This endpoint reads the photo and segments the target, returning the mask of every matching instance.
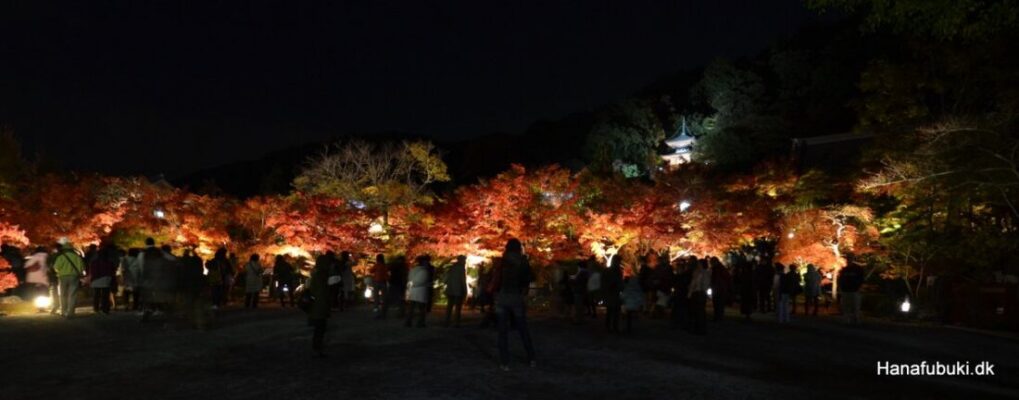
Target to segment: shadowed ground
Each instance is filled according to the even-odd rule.
[[[80,316],[69,321],[45,315],[0,317],[0,340],[5,358],[0,397],[7,399],[48,399],[277,398],[281,399],[386,398],[412,399],[575,398],[640,399],[692,398],[721,399],[896,398],[1019,398],[1019,342],[1013,339],[944,328],[882,323],[847,328],[831,318],[801,319],[783,327],[764,318],[752,323],[729,321],[709,324],[709,336],[699,337],[670,329],[663,321],[640,320],[633,336],[603,334],[599,320],[578,327],[550,316],[533,316],[531,327],[538,353],[538,368],[524,366],[519,338],[512,336],[511,345],[517,358],[507,374],[496,369],[496,332],[476,328],[477,316],[472,313],[462,329],[439,328],[437,311],[428,328],[404,328],[399,320],[374,321],[365,306],[333,316],[326,360],[310,356],[310,331],[301,312],[293,309],[226,310],[208,332],[195,331],[180,324],[138,323],[136,315],[122,312],[107,317],[92,315],[82,307]],[[879,377],[875,375],[877,361],[922,362],[993,361],[997,377]]]

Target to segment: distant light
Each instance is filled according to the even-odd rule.
[[[827,272],[825,275],[825,276],[827,279],[831,279],[833,278],[833,274],[831,272]]]
[[[49,308],[52,304],[52,299],[47,296],[39,296],[34,299],[33,303],[36,308],[41,309]]]
[[[792,239],[795,237],[795,232],[792,232],[792,231],[787,234],[787,238]]]
[[[367,300],[368,299],[372,298],[372,291],[370,288],[366,288],[364,292],[364,296]]]
[[[159,219],[164,219],[165,217],[165,212],[161,209],[155,209],[153,213],[154,216]]]
[[[712,288],[708,288],[706,292],[708,297],[712,297],[713,293],[713,292]]]
[[[900,311],[904,313],[909,313],[911,309],[911,304],[908,298],[907,297],[900,305]]]
[[[357,209],[362,210],[366,208],[366,204],[362,201],[356,200],[352,200],[348,202],[351,206]]]
[[[287,285],[284,285],[282,289],[283,292],[289,292],[289,289]]]
[[[678,208],[680,212],[684,212],[688,209],[690,208],[691,204],[688,200],[683,200],[678,204]]]

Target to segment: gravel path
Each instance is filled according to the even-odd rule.
[[[139,323],[133,314],[119,313],[109,316],[82,315],[69,321],[45,315],[0,317],[0,339],[5,357],[0,399],[273,399],[391,398],[408,399],[498,399],[502,398],[557,399],[713,399],[972,398],[1019,398],[1019,341],[952,329],[881,323],[847,327],[830,318],[797,320],[784,327],[763,319],[750,323],[731,321],[709,324],[709,335],[702,338],[671,329],[662,321],[639,321],[633,336],[606,335],[595,320],[579,326],[546,316],[533,317],[532,326],[540,366],[530,369],[518,358],[507,374],[496,369],[495,331],[476,329],[477,316],[471,313],[465,328],[404,328],[398,320],[374,321],[365,307],[333,316],[329,334],[328,359],[315,359],[310,356],[310,332],[300,311],[274,308],[224,311],[210,331],[195,331],[179,324]],[[993,362],[997,373],[995,377],[877,377],[876,362]],[[517,337],[510,338],[515,356],[524,354]]]

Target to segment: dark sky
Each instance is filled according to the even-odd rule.
[[[348,133],[404,131],[451,139],[501,132],[519,133],[536,119],[559,117],[620,99],[661,76],[704,64],[714,58],[752,55],[816,18],[799,0],[609,1],[368,1],[92,1],[55,2],[49,1],[0,1],[0,123],[12,127],[30,152],[40,151],[64,167],[113,173],[178,173],[257,156],[273,150]]]

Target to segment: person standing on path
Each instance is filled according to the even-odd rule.
[[[498,340],[498,345],[500,353],[500,369],[508,372],[510,358],[508,342],[508,338],[511,322],[520,334],[530,367],[536,366],[535,353],[526,318],[526,300],[530,284],[533,276],[528,260],[524,255],[521,242],[514,238],[507,242],[500,266],[497,270],[498,277],[494,278],[492,290],[497,293],[496,302],[499,329]]]
[[[708,267],[708,261],[705,259],[691,261],[691,280],[688,288],[688,292],[690,315],[690,331],[695,334],[700,335],[706,334],[706,323],[707,317],[706,313],[707,291],[710,287],[711,283],[711,273]]]
[[[719,322],[723,319],[725,312],[725,308],[730,304],[733,289],[732,276],[727,268],[721,262],[717,257],[712,257],[709,262],[711,269],[711,284],[712,294],[711,298],[713,309],[713,322]]]
[[[355,279],[353,272],[353,260],[349,251],[343,251],[341,254],[339,264],[341,279],[341,291],[339,299],[339,308],[341,312],[345,310],[348,302],[353,306],[354,297],[353,295]]]
[[[842,311],[846,318],[846,322],[852,324],[858,324],[860,320],[861,297],[859,291],[864,281],[865,273],[863,269],[854,257],[847,256],[847,266],[843,268],[838,274],[838,287],[840,292]]]
[[[632,327],[634,316],[641,312],[646,296],[647,291],[643,291],[640,282],[639,274],[636,276],[630,276],[624,280],[622,297],[624,312],[625,310],[625,333],[632,333]]]
[[[445,293],[447,300],[445,326],[449,327],[455,310],[455,319],[454,326],[459,326],[461,318],[462,306],[467,294],[466,273],[466,256],[460,255],[450,267],[445,276]]]
[[[606,308],[606,330],[611,333],[620,333],[619,326],[621,305],[622,280],[621,255],[616,255],[611,258],[609,266],[602,275],[602,285],[603,301]]]
[[[790,320],[790,310],[789,305],[791,289],[786,277],[785,268],[782,264],[775,263],[775,276],[777,280],[775,294],[776,292],[776,318],[779,323],[788,323]]]
[[[49,291],[50,283],[49,279],[50,269],[47,260],[49,256],[45,247],[40,246],[36,248],[34,253],[27,258],[24,265],[25,271],[25,281],[32,299],[38,296],[47,296]],[[51,303],[56,301],[56,298],[51,298]]]
[[[427,285],[430,280],[428,274],[429,257],[425,255],[421,255],[416,258],[416,266],[410,270],[408,277],[409,295],[409,300],[410,304],[405,323],[405,327],[411,327],[416,311],[418,314],[417,327],[421,328],[425,327],[425,321],[427,313],[427,305],[429,293]]]
[[[384,297],[390,297],[388,283],[390,278],[389,269],[384,256],[382,253],[376,255],[375,262],[371,269],[372,283],[372,291],[375,307],[376,319],[380,319],[383,317],[382,313],[384,305],[386,301]]]
[[[808,264],[804,276],[804,285],[805,299],[804,314],[810,314],[816,316],[818,312],[819,304],[819,297],[821,293],[821,275],[813,264]],[[811,306],[813,306],[813,310],[811,313]]]
[[[259,298],[259,294],[262,288],[262,274],[264,269],[260,263],[260,259],[258,254],[254,254],[250,256],[249,261],[245,266],[245,308],[257,309]]]
[[[77,291],[84,272],[84,260],[74,250],[70,242],[66,237],[62,237],[58,242],[60,246],[60,250],[54,255],[53,268],[56,274],[59,284],[59,289],[58,293],[60,298],[61,314],[64,318],[70,318],[74,316],[75,311]]]
[[[276,255],[273,269],[273,281],[276,286],[276,292],[282,307],[286,308],[288,297],[291,308],[295,305],[294,300],[294,292],[296,288],[294,284],[295,280],[295,272],[294,268],[286,259],[283,255]]]
[[[324,339],[331,311],[332,301],[328,283],[329,274],[335,260],[326,255],[320,255],[316,260],[308,285],[308,293],[301,296],[307,296],[312,300],[308,312],[308,325],[313,328],[312,349],[315,355],[319,357],[325,357],[324,346]]]
[[[88,265],[87,274],[91,288],[93,292],[93,310],[95,314],[109,314],[111,306],[110,301],[110,291],[112,286],[118,261],[116,248],[109,244],[104,244],[98,251],[97,255]]]

